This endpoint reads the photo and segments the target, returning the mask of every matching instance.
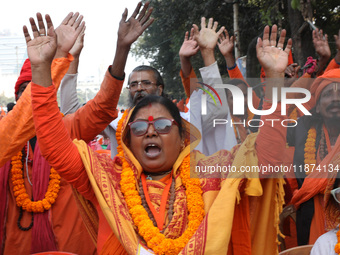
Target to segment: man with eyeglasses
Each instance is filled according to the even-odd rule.
[[[142,65],[135,68],[129,76],[128,81],[129,97],[130,107],[136,105],[141,99],[147,95],[153,95],[164,96],[164,83],[163,79],[158,71],[154,68],[150,66]]]

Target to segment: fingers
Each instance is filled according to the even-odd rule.
[[[39,35],[46,35],[46,31],[45,27],[41,13],[38,13],[36,14],[39,28]]]
[[[23,26],[23,31],[26,42],[26,45],[30,40],[31,42],[31,38],[30,35],[26,26]]]
[[[206,21],[205,17],[202,17],[201,20],[201,29],[204,28],[206,28]]]
[[[68,25],[73,26],[79,15],[79,14],[77,11],[70,19],[67,24]]]
[[[140,9],[142,5],[142,2],[139,2],[136,7],[131,17],[136,18],[137,14],[138,14]],[[125,17],[124,22],[126,19]],[[128,10],[126,9],[125,9],[126,11]]]
[[[188,39],[188,35],[189,33],[190,32],[186,31],[184,39],[184,41],[187,41]]]
[[[286,35],[286,31],[284,28],[281,32],[279,40],[277,46],[279,49],[283,49],[283,47]]]
[[[128,12],[127,8],[125,8],[124,12],[123,12],[121,21],[119,22],[125,22],[127,18]]]
[[[153,11],[153,7],[150,7],[150,9],[148,9],[148,11],[146,15],[144,15],[145,13],[144,11],[143,17],[140,21],[140,22],[143,26],[147,20],[148,22],[148,20],[150,17]]]
[[[193,24],[193,29],[192,27],[193,31],[193,38],[196,39],[199,35],[199,29],[197,25],[195,24]]]
[[[147,2],[143,7],[143,8],[140,13],[139,13],[137,18],[136,19],[141,22],[141,21],[144,17],[149,5],[149,2]],[[150,17],[151,14],[148,13]],[[150,10],[149,11],[150,13]]]
[[[290,38],[287,42],[287,43],[286,47],[284,51],[285,51],[288,55],[292,47],[292,39]]]
[[[269,37],[269,33],[270,29],[268,25],[266,26],[265,27],[263,33],[263,42],[261,39],[261,45],[263,45],[263,47],[269,46],[270,44]]]
[[[220,36],[223,32],[225,29],[225,28],[226,27],[222,26],[217,33],[218,36]]]
[[[271,30],[270,41],[270,46],[274,46],[274,47],[276,46],[277,32],[277,26],[275,25],[273,25]]]
[[[209,18],[207,27],[208,29],[212,29],[213,23],[213,18]]]
[[[73,25],[77,28],[81,23],[84,17],[82,16],[84,15],[80,15],[76,20],[75,18],[75,21]]]
[[[219,22],[215,21],[212,29],[215,31],[216,31],[218,24],[218,23]]]
[[[53,27],[53,24],[51,19],[49,15],[47,14],[46,13],[45,18],[47,25],[48,30],[50,27]]]
[[[149,19],[146,23],[145,22],[142,26],[143,31],[144,31],[154,22],[154,18]]]
[[[257,45],[256,43],[256,48],[257,58],[262,55],[264,44],[264,40],[262,41],[263,40],[259,37],[258,36]]]
[[[72,17],[73,16],[73,12],[70,12],[64,19],[61,24],[66,25],[67,25],[69,21]]]
[[[190,33],[189,41],[190,40],[194,39],[193,38],[194,30],[194,28],[191,28]]]
[[[39,35],[40,35],[37,27],[33,18],[31,16],[29,19],[31,26],[31,27],[33,34],[34,38],[39,37]]]

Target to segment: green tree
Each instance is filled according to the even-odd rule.
[[[308,56],[316,57],[312,42],[312,31],[305,19],[308,14],[312,14],[312,22],[318,27],[323,29],[329,36],[330,45],[334,53],[335,48],[333,35],[337,33],[339,21],[339,7],[338,0],[323,0],[319,1],[295,0],[306,4],[299,7],[293,4],[293,10],[291,0],[239,0],[239,24],[241,47],[241,55],[247,55],[247,77],[259,77],[260,67],[256,57],[255,49],[257,38],[262,33],[264,26],[276,24],[281,28],[286,28],[288,36],[293,38],[293,56],[300,65],[304,64]],[[202,16],[208,18],[212,17],[219,22],[219,27],[223,25],[228,29],[229,33],[233,34],[233,6],[227,1],[203,0],[151,0],[151,4],[155,9],[152,16],[156,19],[133,49],[135,56],[142,56],[150,60],[151,64],[161,72],[165,82],[165,91],[174,98],[179,99],[185,96],[179,76],[180,66],[178,52],[183,41],[185,32],[190,30],[194,23],[200,26],[200,20]],[[195,70],[198,75],[198,68],[204,66],[199,53],[191,59]],[[215,55],[219,65],[222,76],[226,74],[225,62],[217,50]]]

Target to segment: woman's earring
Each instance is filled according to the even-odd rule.
[[[182,141],[181,146],[181,151],[183,151],[185,147],[184,141]]]

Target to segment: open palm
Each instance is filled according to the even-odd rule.
[[[283,50],[283,46],[285,39],[286,31],[282,29],[278,43],[276,43],[277,31],[277,27],[275,24],[272,28],[272,32],[269,38],[269,26],[265,27],[263,35],[263,41],[258,37],[258,42],[256,46],[257,56],[258,59],[265,72],[280,73],[284,73],[288,63],[288,55],[290,50],[292,46],[292,42],[290,38],[288,41],[285,50]]]
[[[48,29],[47,30],[47,35],[40,34],[33,18],[30,19],[31,26],[34,38],[32,40],[30,35],[26,26],[23,27],[23,30],[27,46],[28,56],[31,62],[31,65],[39,65],[43,63],[47,63],[51,62],[55,54],[57,46],[57,38],[53,26],[50,16],[46,15],[46,21]],[[41,14],[37,12],[37,18],[39,26],[39,31],[46,31],[43,22]]]

